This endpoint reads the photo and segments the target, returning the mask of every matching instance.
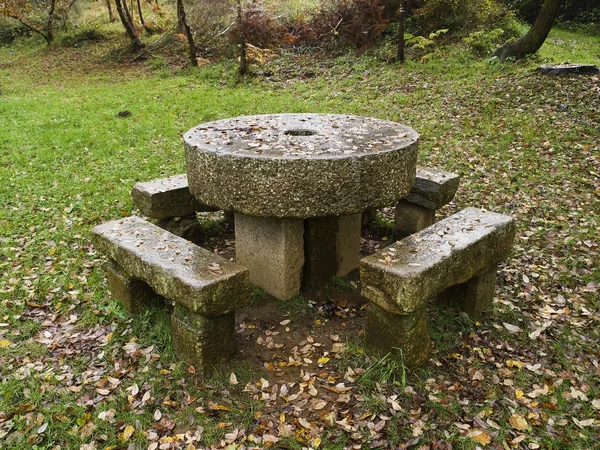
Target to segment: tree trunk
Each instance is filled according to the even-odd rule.
[[[519,59],[534,53],[542,46],[548,35],[551,29],[558,12],[562,0],[545,0],[535,22],[526,35],[515,41],[505,45],[497,49],[494,54],[502,60],[512,57]]]
[[[44,36],[49,46],[54,39],[53,26],[54,14],[55,10],[56,0],[51,0],[50,4],[50,8],[48,12],[48,15],[45,28],[46,30],[46,36]]]
[[[404,36],[405,32],[405,9],[402,1],[398,10],[398,38],[397,57],[397,61],[404,63],[405,61],[405,40]]]
[[[189,26],[187,23],[183,0],[177,0],[177,8],[178,24],[183,27],[188,43],[190,65],[197,67],[198,63],[196,57],[197,50],[194,42],[193,35]]]
[[[237,10],[240,39],[240,59],[238,71],[241,75],[247,74],[247,65],[246,44],[246,40],[244,27],[243,12],[242,7],[241,0],[237,0]]]
[[[136,52],[142,49],[144,45],[141,41],[136,31],[130,16],[128,12],[126,4],[126,0],[115,0],[116,5],[119,16],[127,34],[132,44],[134,52]]]
[[[113,12],[112,7],[111,0],[105,0],[106,5],[108,10],[109,18],[109,20],[111,23],[115,21],[114,13]]]
[[[140,0],[137,0],[138,13],[139,15],[141,25],[143,26],[145,25],[142,12]]]
[[[123,6],[123,10],[128,21],[131,25],[134,30],[135,30],[135,27],[132,15],[130,12],[130,9],[127,4],[127,0],[121,0],[122,6]]]

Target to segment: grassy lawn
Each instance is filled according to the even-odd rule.
[[[110,46],[44,49],[30,44],[0,49],[0,448],[5,449],[88,449],[237,447],[322,448],[414,446],[418,448],[520,448],[585,449],[597,446],[600,423],[600,320],[598,286],[600,282],[600,77],[553,77],[537,75],[534,68],[545,62],[599,63],[599,37],[554,30],[537,57],[517,65],[472,59],[464,50],[452,49],[426,64],[410,62],[403,66],[381,62],[392,48],[329,59],[285,55],[267,67],[274,75],[237,78],[233,64],[219,64],[192,71],[175,71],[155,63],[114,65],[106,61]],[[239,357],[210,380],[200,381],[173,359],[167,313],[158,310],[130,318],[110,297],[102,268],[103,259],[89,243],[89,230],[98,223],[134,213],[129,191],[136,182],[184,172],[182,133],[201,122],[240,115],[279,112],[329,112],[366,115],[403,122],[421,133],[420,164],[440,166],[463,176],[455,201],[441,212],[440,218],[471,205],[516,216],[519,230],[513,254],[501,270],[493,312],[477,324],[451,310],[431,310],[431,333],[438,352],[425,368],[404,374],[397,361],[378,362],[363,355],[361,336],[338,336],[342,347],[317,373],[293,367],[279,379],[268,364],[256,367]],[[323,320],[295,302],[281,307],[282,318],[291,317],[292,332],[310,325],[299,342],[287,342],[280,352],[284,362],[293,348],[315,343],[310,335],[327,336],[341,319]],[[266,325],[247,322],[251,336],[281,338],[286,332],[278,323]],[[344,397],[335,389],[340,381],[350,388]],[[323,347],[312,346],[312,357],[322,356]],[[127,109],[130,117],[116,116]]]

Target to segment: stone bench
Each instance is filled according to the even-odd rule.
[[[452,201],[458,188],[460,179],[459,175],[436,168],[417,167],[416,181],[406,198],[399,201],[396,205],[394,234],[396,238],[401,238],[422,230],[435,222],[435,211]],[[376,208],[370,208],[363,213],[363,226],[373,220],[377,212]]]
[[[515,233],[515,225],[513,217],[472,208],[468,208],[361,260],[360,268],[362,295],[369,300],[368,319],[366,334],[366,350],[384,354],[401,348],[406,366],[418,366],[430,358],[431,344],[428,334],[426,306],[429,300],[439,294],[447,300],[452,300],[462,309],[474,318],[478,318],[483,310],[492,303],[495,286],[497,265],[509,255]]]
[[[397,203],[395,211],[395,227],[394,234],[396,238],[404,237],[420,231],[431,225],[435,222],[435,211],[452,201],[458,188],[460,179],[459,175],[436,168],[430,168],[418,167],[415,184],[406,198]]]
[[[174,303],[175,307],[171,319],[174,353],[180,359],[195,366],[198,373],[206,374],[216,365],[228,358],[233,351],[235,335],[235,309],[245,305],[249,299],[249,281],[247,269],[210,252],[136,216],[101,224],[92,230],[92,241],[95,247],[109,258],[108,279],[113,298],[122,301],[129,312],[137,312],[146,308],[159,297],[165,298]]]
[[[141,213],[150,218],[156,220],[159,227],[193,242],[198,242],[201,238],[201,228],[196,216],[196,212],[205,212],[216,211],[216,209],[203,204],[196,200],[189,190],[187,177],[186,173],[165,178],[135,184],[131,192],[132,200]]]

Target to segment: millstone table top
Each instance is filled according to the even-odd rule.
[[[415,181],[418,135],[413,129],[397,123],[368,117],[330,114],[278,114],[270,115],[244,116],[202,124],[188,131],[184,136],[189,187],[193,195],[203,203],[220,209],[231,210],[255,216],[302,218],[351,214],[360,212],[366,208],[392,204],[407,194]]]

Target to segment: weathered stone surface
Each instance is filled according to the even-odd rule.
[[[394,236],[397,238],[402,238],[418,232],[432,225],[435,221],[435,211],[405,200],[402,200],[397,203],[395,210]]]
[[[197,314],[177,304],[171,318],[173,348],[176,358],[189,365],[193,365],[198,375],[203,376],[209,376],[217,366],[228,359],[233,352],[235,341],[235,316],[233,312],[228,314],[216,317],[209,317]]]
[[[458,188],[460,180],[459,175],[436,168],[431,168],[417,167],[416,182],[406,197],[405,200],[422,206],[431,210],[435,210],[439,209],[450,202],[454,197]]]
[[[564,63],[566,64],[547,65],[543,65],[538,67],[538,71],[543,74],[548,75],[569,75],[578,74],[595,75],[600,73],[600,69],[597,65],[581,64],[572,64]]]
[[[415,180],[418,134],[410,128],[396,123],[372,118],[338,115],[296,114],[239,117],[203,124],[187,132],[184,136],[190,190],[201,202],[220,209],[237,211],[254,216],[304,218],[347,215],[361,212],[367,207],[391,205],[408,193]]]
[[[191,215],[198,211],[213,211],[214,209],[207,206],[196,200],[189,190],[188,185],[187,175],[183,174],[161,179],[138,183],[132,188],[131,195],[135,205],[144,215],[156,219],[163,219],[173,217]]]
[[[397,315],[389,312],[373,303],[369,303],[368,310],[365,346],[367,351],[383,356],[390,352],[397,356],[401,355],[405,366],[412,368],[420,366],[431,357],[432,349],[432,344],[429,336],[427,322],[427,312],[425,306],[407,315]]]
[[[355,270],[359,269],[360,261],[361,225],[361,213],[339,217],[338,232],[336,237],[337,271],[336,276],[345,276]]]
[[[515,236],[515,225],[513,217],[472,208],[468,208],[416,234],[410,236],[368,257],[361,260],[361,273],[362,295],[393,314],[407,314],[422,308],[429,298],[451,286],[463,283],[472,278],[487,273],[508,256]]]
[[[361,214],[346,215],[348,216],[314,218],[305,220],[304,243],[305,256],[303,288],[308,290],[319,289],[327,285],[334,276],[345,276],[359,267],[360,255]]]
[[[282,300],[287,300],[299,294],[301,286],[304,260],[304,223],[303,219],[286,218],[282,219],[250,216],[235,212],[236,245],[236,256],[237,262],[249,268],[249,275],[251,283],[260,287],[270,294]]]
[[[143,281],[131,278],[122,272],[114,262],[108,262],[106,269],[111,295],[113,299],[121,302],[127,311],[133,314],[140,313],[151,307],[163,303],[165,300],[155,293],[148,284]]]
[[[464,283],[449,287],[438,295],[438,302],[450,304],[465,312],[474,319],[479,319],[484,310],[492,306],[496,283],[497,276],[495,266],[494,269],[482,275],[474,277]]]
[[[96,248],[118,264],[129,276],[143,281],[150,285],[155,292],[177,303],[184,305],[193,312],[210,316],[219,316],[230,312],[246,303],[249,298],[248,270],[195,245],[156,226],[136,216],[120,219],[97,226],[92,231],[92,240]]]

